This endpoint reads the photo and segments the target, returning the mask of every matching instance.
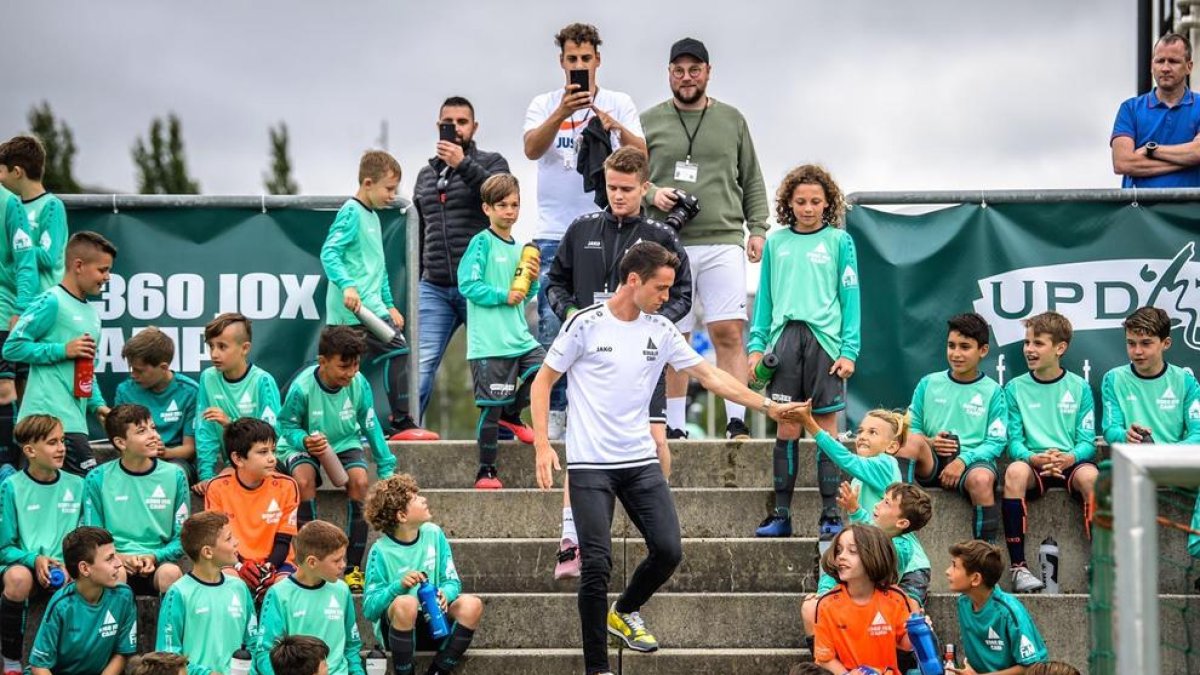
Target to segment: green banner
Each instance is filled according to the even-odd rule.
[[[857,245],[862,294],[862,351],[848,391],[851,417],[857,419],[871,407],[906,408],[917,381],[925,374],[948,367],[945,356],[946,320],[955,313],[974,311],[986,317],[993,330],[991,351],[981,367],[989,376],[1006,381],[1027,372],[1022,354],[1023,318],[1051,309],[1070,318],[1075,332],[1063,366],[1086,377],[1095,392],[1100,412],[1099,387],[1105,371],[1128,362],[1121,321],[1138,306],[1153,305],[1163,308],[1173,319],[1172,343],[1167,360],[1194,369],[1200,366],[1200,261],[1196,261],[1196,241],[1200,232],[1200,210],[1194,202],[1135,206],[1128,203],[962,205],[920,215],[902,215],[860,206],[850,209],[847,226]]]
[[[195,378],[210,365],[202,327],[219,313],[238,310],[253,321],[251,361],[272,373],[283,390],[295,372],[316,359],[316,348],[325,313],[326,281],[319,258],[321,247],[337,209],[280,209],[191,207],[124,209],[114,214],[112,208],[69,208],[70,231],[93,230],[112,240],[119,250],[110,282],[96,302],[102,321],[97,370],[101,390],[110,403],[118,383],[128,376],[128,366],[120,354],[127,339],[149,325],[158,327],[173,339],[177,348],[172,369]],[[396,307],[406,308],[406,218],[398,208],[381,212],[382,234]],[[387,412],[377,368],[367,370],[376,391],[377,410]]]

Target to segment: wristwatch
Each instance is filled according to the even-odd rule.
[[[1158,144],[1155,142],[1147,142],[1144,147],[1146,151],[1146,156],[1153,159],[1155,151],[1158,149]]]

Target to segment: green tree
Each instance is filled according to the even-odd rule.
[[[65,122],[56,119],[48,102],[44,101],[30,109],[27,118],[31,133],[40,139],[46,151],[46,163],[43,176],[43,182],[48,191],[58,193],[78,193],[83,190],[73,176],[73,160],[76,153],[76,147],[72,132]]]
[[[200,194],[199,184],[190,178],[186,165],[180,121],[175,114],[170,113],[165,123],[160,117],[152,120],[147,141],[137,138],[132,151],[133,159],[138,170],[139,192],[143,194]]]
[[[299,187],[292,177],[292,168],[289,153],[289,135],[286,123],[280,121],[278,128],[273,127],[269,128],[269,132],[271,151],[271,163],[270,170],[263,175],[265,188],[270,195],[296,195],[299,191]]]

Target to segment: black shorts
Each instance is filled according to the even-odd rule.
[[[941,488],[940,475],[948,464],[956,460],[958,456],[943,456],[934,452],[933,457],[935,464],[932,474],[926,477],[916,476],[916,481],[920,486],[930,488]],[[994,478],[998,472],[994,463],[983,461],[976,461],[966,466],[954,488],[960,495],[967,496],[965,485],[966,478],[974,469],[981,468],[990,471]]]
[[[9,570],[15,567],[21,567],[25,568],[33,579],[32,589],[27,599],[29,603],[39,600],[48,600],[59,588],[46,588],[38,581],[35,570],[20,563],[15,563],[5,566],[0,566],[0,589],[3,589],[3,576]]]
[[[87,434],[81,433],[65,433],[64,438],[66,453],[63,465],[63,470],[82,477],[95,468],[97,464]]]
[[[0,356],[0,379],[27,379],[30,366],[26,363],[7,361]],[[0,332],[0,355],[2,355],[3,349],[10,332],[6,330]]]
[[[651,424],[666,424],[667,414],[666,381],[665,368],[655,386],[649,405],[649,420]]]
[[[425,618],[424,611],[418,608],[417,616],[414,628],[414,651],[421,652],[439,651],[448,638],[434,639],[431,634],[428,622]],[[383,637],[383,643],[387,646],[390,624],[386,609],[383,615],[379,620],[379,629]],[[448,614],[446,618],[452,633],[456,623]]]
[[[196,485],[199,481],[197,471],[193,460],[174,458],[166,458],[165,461],[175,465],[183,471],[188,482],[189,487]]]
[[[154,574],[146,575],[136,575],[131,573],[127,575],[127,584],[137,597],[157,597],[159,593],[154,584]]]
[[[537,373],[545,357],[545,351],[540,345],[519,356],[514,357],[484,358],[469,360],[474,386],[475,404],[480,407],[506,406],[515,402],[517,392],[523,383]]]
[[[283,465],[284,472],[288,475],[294,477],[294,471],[297,466],[304,464],[312,466],[316,474],[316,486],[319,487],[323,484],[323,480],[320,462],[315,458],[306,452],[300,451],[287,458]],[[367,470],[368,466],[363,448],[359,447],[340,451],[336,455],[344,469],[359,468]]]
[[[1069,495],[1077,500],[1082,499],[1082,495],[1071,485],[1077,470],[1085,466],[1097,467],[1093,461],[1080,461],[1069,468],[1063,477],[1058,476],[1044,477],[1034,471],[1035,484],[1026,490],[1025,501],[1033,501],[1041,497],[1051,488],[1061,488],[1066,489]]]
[[[830,374],[834,361],[821,346],[807,323],[800,321],[791,321],[786,325],[772,349],[773,353],[779,358],[779,364],[767,389],[772,400],[781,403],[797,402],[811,399],[813,414],[827,414],[845,409],[844,382],[840,377]]]

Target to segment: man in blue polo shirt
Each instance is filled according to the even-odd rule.
[[[1152,71],[1157,87],[1146,94],[1126,100],[1119,109],[1110,141],[1114,172],[1123,176],[1122,187],[1157,188],[1200,187],[1200,103],[1187,84],[1192,68],[1192,47],[1187,37],[1172,32],[1160,38],[1153,51]]]

